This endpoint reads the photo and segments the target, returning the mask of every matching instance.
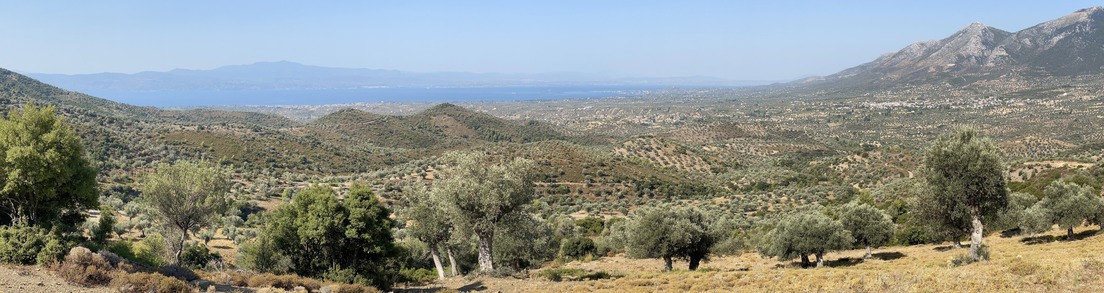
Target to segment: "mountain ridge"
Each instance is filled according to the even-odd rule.
[[[870,62],[858,65],[827,76],[808,78],[793,82],[795,84],[812,84],[845,87],[889,87],[905,84],[942,84],[965,85],[984,80],[1018,80],[1042,77],[1064,77],[1090,75],[1099,75],[1104,67],[1104,17],[1104,7],[1099,6],[1079,10],[1067,15],[1015,32],[1010,32],[975,22],[943,39],[912,43],[898,51],[884,54]]]

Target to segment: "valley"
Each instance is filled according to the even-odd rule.
[[[722,87],[656,86],[633,80],[602,80],[633,85],[564,99],[500,100],[490,97],[437,101],[362,102],[248,106],[241,103],[183,109],[168,109],[119,103],[0,68],[0,154],[5,182],[0,199],[0,276],[14,276],[0,285],[5,292],[40,286],[53,291],[97,290],[186,292],[212,290],[255,292],[396,292],[477,291],[504,292],[776,291],[797,292],[1093,291],[1104,268],[1098,254],[1104,215],[1104,65],[1104,9],[1095,6],[1013,33],[974,22],[944,39],[920,42],[835,74],[775,84]],[[314,89],[355,86],[370,81],[423,84],[440,78],[464,76],[470,86],[521,80],[543,86],[557,79],[545,76],[454,75],[320,67],[280,62],[224,67],[212,70],[80,75],[37,75],[43,79],[100,89],[162,87],[188,90],[247,89],[271,90],[283,84]],[[247,70],[255,80],[228,77]],[[70,177],[60,187],[45,184]]]

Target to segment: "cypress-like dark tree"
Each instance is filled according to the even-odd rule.
[[[871,247],[877,247],[888,243],[894,233],[894,224],[889,216],[876,208],[866,204],[854,202],[844,206],[841,212],[840,220],[844,228],[850,232],[855,241],[855,244],[866,247],[866,253],[864,258],[869,258],[872,254]]]
[[[980,257],[978,252],[982,245],[984,222],[994,218],[998,212],[1005,210],[1010,201],[1006,186],[1005,169],[1001,159],[1001,154],[995,143],[990,140],[979,137],[976,129],[964,128],[940,136],[928,149],[924,159],[926,180],[931,188],[934,201],[938,207],[954,211],[954,216],[963,213],[969,216],[971,225],[969,258],[977,261]]]

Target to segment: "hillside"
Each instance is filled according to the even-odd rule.
[[[542,122],[532,121],[521,123],[506,120],[445,103],[410,116],[394,116],[378,115],[358,110],[348,109],[329,114],[305,125],[304,129],[314,135],[353,144],[367,143],[375,146],[393,148],[415,148],[436,150],[453,148],[460,145],[469,145],[480,142],[507,142],[524,143],[548,140],[559,140],[567,138]]]
[[[829,254],[828,269],[802,269],[793,262],[783,262],[765,258],[751,252],[735,256],[716,257],[697,271],[677,270],[671,273],[661,273],[662,262],[656,259],[631,259],[620,256],[591,261],[577,261],[532,272],[527,279],[481,278],[473,280],[454,278],[441,283],[417,288],[433,290],[447,289],[466,290],[474,289],[505,292],[1022,292],[1095,292],[1102,284],[1098,276],[1104,272],[1104,262],[1096,251],[1104,248],[1104,237],[1094,228],[1079,229],[1079,239],[1073,241],[1055,240],[1058,231],[1033,237],[1002,237],[996,234],[984,240],[994,247],[992,260],[963,267],[950,267],[950,260],[965,249],[954,249],[947,243],[884,248],[877,250],[872,259],[862,259],[863,250],[842,251]],[[578,275],[604,273],[611,277],[588,280],[569,275],[561,281],[554,281],[542,276],[541,271],[568,270],[579,270]]]

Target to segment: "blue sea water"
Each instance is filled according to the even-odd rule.
[[[207,90],[185,91],[107,91],[89,92],[95,96],[128,104],[144,106],[170,107],[223,106],[252,105],[313,105],[382,102],[460,102],[546,100],[582,98],[596,98],[639,95],[640,91],[662,89],[662,86],[513,86],[509,87],[423,88],[405,87],[383,88],[336,89],[255,90],[237,90],[219,91]]]

